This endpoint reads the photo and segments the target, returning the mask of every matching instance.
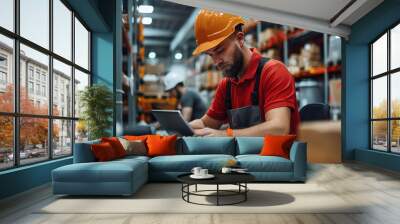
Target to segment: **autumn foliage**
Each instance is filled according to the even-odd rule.
[[[387,134],[387,122],[385,121],[378,121],[374,123],[372,127],[373,127],[374,138],[386,138]],[[373,118],[387,118],[388,116],[387,105],[387,101],[385,100],[386,101],[381,101],[379,105],[374,107],[373,108]],[[393,101],[392,99],[391,110],[391,117],[396,117],[396,118],[400,117],[400,101],[396,99],[394,99]],[[392,129],[391,133],[392,137],[392,141],[397,141],[400,137],[400,127],[399,122],[397,122],[393,121],[391,129]]]
[[[20,117],[20,148],[24,149],[26,145],[47,144],[48,136],[48,119],[45,118]],[[48,115],[48,103],[43,103],[39,105],[35,105],[30,99],[24,87],[20,87],[20,108],[21,114]],[[0,116],[0,148],[13,148],[13,116]],[[5,93],[0,93],[0,111],[5,112],[13,112],[14,102],[13,89],[13,85],[8,85]],[[59,128],[55,124],[53,127],[53,138],[57,138],[59,134]]]

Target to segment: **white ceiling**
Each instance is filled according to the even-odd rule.
[[[273,23],[292,26],[309,30],[336,35],[348,38],[351,31],[350,26],[374,8],[380,4],[384,0],[247,0],[249,1],[241,0],[166,0],[173,2],[190,6],[228,12],[246,17]],[[341,12],[345,7],[346,9]]]
[[[307,16],[315,18],[329,20],[347,4],[352,0],[252,0],[245,2],[245,4],[268,9],[272,9],[304,16]],[[230,2],[234,2],[238,3],[243,4],[244,0],[230,0]]]

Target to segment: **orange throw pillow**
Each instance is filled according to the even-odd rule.
[[[122,136],[127,140],[132,141],[140,140],[141,141],[146,141],[146,140],[148,136],[148,135],[135,136],[127,135],[126,136]]]
[[[170,136],[150,135],[147,138],[148,156],[155,157],[153,156],[170,155],[175,155],[176,153],[176,143],[177,137],[176,135]]]
[[[126,155],[126,151],[123,146],[120,142],[117,137],[103,137],[101,140],[101,142],[106,142],[110,143],[110,144],[114,150],[117,157],[118,158],[125,157]]]
[[[264,138],[264,144],[262,149],[260,153],[260,155],[265,156],[278,156],[283,157],[289,159],[290,151],[291,146],[295,139],[296,139],[296,135],[286,135],[280,136],[266,135]]]
[[[98,144],[93,144],[91,145],[91,149],[97,161],[103,162],[104,161],[109,161],[117,158],[117,157],[113,148],[111,144],[107,142],[103,142]]]

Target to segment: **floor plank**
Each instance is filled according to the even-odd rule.
[[[400,174],[356,163],[347,163],[343,164],[314,164],[309,166],[308,182],[320,185],[337,195],[349,203],[356,203],[362,206],[362,212],[358,214],[39,214],[33,213],[37,208],[53,201],[57,198],[52,195],[50,186],[46,185],[4,200],[0,201],[0,223],[31,224],[60,224],[73,223],[90,224],[94,223],[115,224],[186,224],[219,224],[223,223],[236,224],[260,224],[264,223],[273,224],[285,223],[290,224],[315,224],[323,223],[330,224],[340,223],[351,224],[363,224],[376,223],[383,224],[400,223]]]

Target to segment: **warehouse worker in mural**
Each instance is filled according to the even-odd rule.
[[[180,66],[173,66],[169,73],[164,78],[165,91],[169,92],[171,97],[177,97],[179,104],[177,109],[181,109],[184,119],[189,122],[190,121],[201,118],[203,117],[207,109],[205,104],[198,93],[189,89],[184,86],[184,82],[186,74],[186,69]]]
[[[209,55],[218,69],[223,72],[224,78],[218,85],[214,98],[207,112],[202,118],[193,121],[189,124],[195,129],[195,134],[199,136],[263,136],[267,134],[275,135],[296,134],[300,118],[296,99],[294,79],[282,62],[276,60],[264,58],[254,49],[249,48],[244,45],[244,37],[243,26],[245,22],[241,17],[230,14],[206,10],[201,10],[196,18],[194,30],[197,46],[192,55],[204,53]],[[224,123],[229,123],[229,129],[219,130]]]

